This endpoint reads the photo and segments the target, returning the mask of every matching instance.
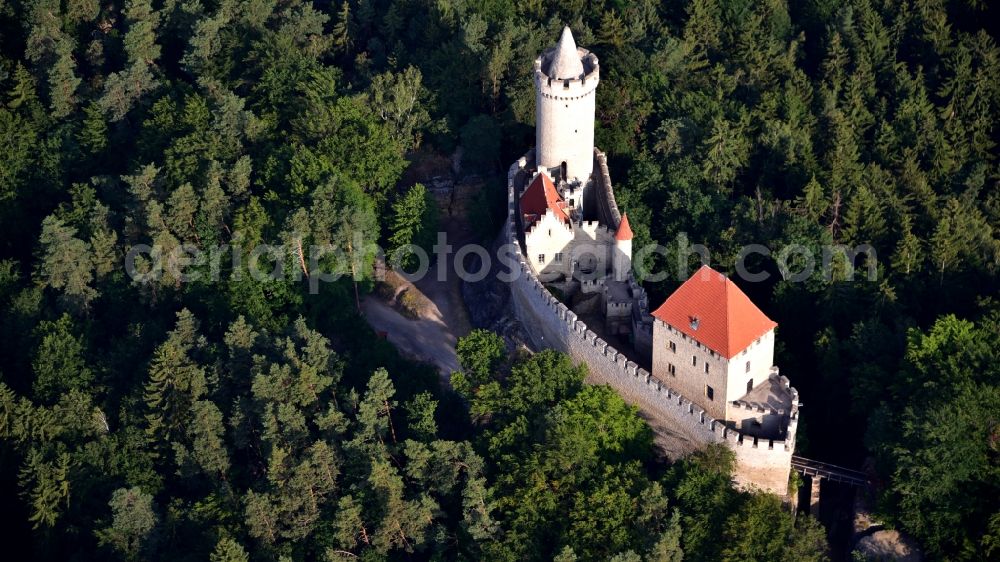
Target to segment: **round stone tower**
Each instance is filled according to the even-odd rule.
[[[578,182],[586,189],[593,168],[594,152],[595,91],[599,81],[599,69],[597,56],[585,49],[577,47],[569,27],[564,27],[558,45],[543,52],[534,62],[534,78],[536,90],[536,160],[538,167],[548,169],[567,182]]]

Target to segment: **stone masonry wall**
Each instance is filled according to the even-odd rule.
[[[737,468],[734,478],[737,485],[746,488],[755,488],[785,496],[797,422],[797,407],[793,406],[788,429],[788,439],[784,441],[766,440],[744,435],[709,416],[705,411],[627,358],[593,332],[538,281],[522,252],[517,229],[517,189],[526,181],[529,153],[511,166],[508,176],[508,215],[503,234],[505,242],[509,244],[513,279],[510,283],[512,308],[533,342],[539,347],[556,349],[587,365],[589,369],[588,382],[612,386],[626,401],[638,406],[659,437],[665,433],[683,445],[672,452],[682,454],[712,443],[724,443],[736,453]],[[787,378],[781,376],[781,383],[788,386]]]

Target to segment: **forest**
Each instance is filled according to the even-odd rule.
[[[404,178],[423,157],[461,155],[462,172],[488,178],[472,212],[484,242],[496,235],[503,213],[502,173],[535,142],[531,62],[566,26],[600,58],[596,143],[608,156],[619,204],[629,214],[637,245],[686,237],[710,248],[714,266],[729,274],[742,245],[871,245],[879,256],[874,280],[838,270],[797,283],[784,279],[774,257],[756,256],[750,269],[771,272],[769,281],[740,285],[778,325],[776,361],[802,394],[799,453],[849,467],[871,466],[877,477],[874,501],[879,518],[916,539],[928,560],[1000,560],[1000,173],[997,156],[1000,74],[996,8],[981,0],[590,0],[320,0],[3,0],[0,4],[0,409],[0,538],[13,560],[614,560],[618,562],[700,560],[829,560],[832,552],[822,525],[806,515],[793,516],[775,496],[737,491],[731,487],[732,454],[714,447],[671,465],[658,458],[646,423],[608,387],[583,385],[585,370],[554,351],[509,354],[497,334],[476,330],[457,344],[462,369],[444,389],[434,368],[405,358],[369,328],[356,303],[375,288],[371,254],[353,243],[355,233],[391,248],[433,240],[436,213],[424,187]],[[226,248],[220,271],[196,262],[197,280],[164,273],[139,282],[124,267],[137,248],[152,247],[138,268],[185,245]],[[358,269],[313,291],[301,250],[322,243],[357,255]],[[279,281],[242,275],[235,264],[263,243],[285,248],[269,262],[286,273]],[[647,282],[653,303],[661,302],[683,279]]]

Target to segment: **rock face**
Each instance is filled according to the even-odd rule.
[[[447,219],[466,220],[477,196],[484,187],[484,183],[481,177],[473,175],[464,177],[457,181],[452,176],[435,176],[423,181],[425,186],[436,202],[441,219]]]
[[[509,273],[508,269],[497,259],[491,259],[491,268],[489,273],[483,280],[476,282],[462,281],[462,295],[469,313],[470,322],[474,328],[489,329],[503,336],[511,348],[526,347],[530,349],[534,348],[520,323],[512,313],[510,286],[497,278],[501,272]],[[469,257],[467,269],[471,271],[478,271],[482,260],[474,254]],[[490,258],[495,258],[498,254],[503,237],[499,235],[489,250]]]
[[[463,175],[459,164],[461,157],[461,148],[451,157],[438,154],[420,151],[409,156],[410,162],[399,183],[400,187],[407,187],[421,182],[436,201],[441,219],[465,220],[476,197],[483,188],[483,180],[480,176],[472,174]]]
[[[880,530],[863,537],[856,544],[855,551],[863,555],[865,559],[877,561],[888,560],[899,562],[922,562],[923,558],[919,550],[908,538],[893,530]]]

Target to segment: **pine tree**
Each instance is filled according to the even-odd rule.
[[[92,155],[100,153],[107,145],[108,140],[107,135],[107,125],[103,113],[97,104],[91,103],[86,106],[85,111],[85,116],[80,131],[77,135],[77,139],[84,148]]]
[[[82,339],[75,334],[72,321],[67,313],[54,322],[42,321],[36,330],[41,339],[32,364],[36,376],[33,386],[34,395],[45,403],[53,403],[61,396],[71,390],[90,390],[94,377],[84,358],[85,347]]]
[[[159,519],[154,509],[152,496],[144,492],[138,487],[116,489],[109,502],[112,512],[112,520],[109,526],[99,530],[95,533],[101,545],[109,546],[118,552],[127,560],[138,560],[142,558],[143,550],[148,544]]]
[[[419,183],[415,183],[405,194],[393,204],[393,219],[389,241],[392,253],[401,252],[404,247],[412,244],[420,247],[426,251],[433,242],[432,236],[436,228],[436,221],[434,217],[434,205],[425,187]],[[405,267],[412,268],[416,263],[417,259],[410,251],[401,256]]]
[[[877,201],[876,196],[868,186],[863,184],[858,186],[849,202],[844,219],[843,235],[845,240],[852,244],[860,244],[867,243],[876,245],[886,233],[886,223],[883,213],[884,206]],[[868,170],[869,174],[874,172]]]
[[[155,76],[156,61],[160,55],[160,48],[156,41],[156,35],[159,22],[159,14],[153,10],[151,0],[128,0],[124,12],[127,29],[124,38],[124,45],[128,61],[126,68],[107,77],[103,94],[98,103],[113,122],[122,120],[142,97],[154,90],[159,84]]]
[[[332,39],[334,48],[338,53],[345,54],[350,54],[353,48],[356,31],[356,26],[349,2],[345,0],[341,5],[338,15],[337,21],[332,31]]]
[[[799,204],[809,219],[814,222],[818,223],[826,213],[828,204],[822,185],[817,180],[814,175],[804,189],[802,197],[799,200]]]
[[[19,473],[19,484],[30,504],[30,514],[28,519],[34,529],[53,527],[68,505],[70,497],[70,486],[69,473],[71,463],[69,453],[61,453],[55,460],[46,460],[43,454],[36,448],[31,448]]]
[[[233,539],[228,537],[221,537],[217,543],[213,551],[209,557],[210,562],[249,562],[249,555],[240,543]]]
[[[702,170],[705,179],[721,191],[727,191],[735,179],[739,170],[746,166],[749,154],[750,144],[745,134],[745,128],[746,124],[742,121],[735,123],[719,116],[713,122],[710,135],[703,144],[703,149],[706,154]]]
[[[906,276],[910,276],[920,271],[922,263],[924,259],[924,244],[920,239],[913,231],[911,218],[908,214],[903,216],[901,224],[902,233],[897,244],[895,251],[892,257],[892,265],[895,270]]]
[[[167,204],[167,213],[165,217],[165,223],[171,233],[177,236],[181,241],[197,241],[198,237],[195,225],[195,218],[198,211],[199,201],[193,186],[189,183],[184,183],[170,194]]]
[[[148,380],[144,389],[144,399],[146,406],[147,433],[158,447],[164,447],[184,434],[184,430],[191,424],[192,407],[208,391],[205,371],[192,356],[205,342],[197,334],[197,322],[190,310],[184,309],[177,314],[177,323],[165,342],[156,349],[149,367]]]
[[[43,220],[40,238],[41,253],[38,274],[46,286],[61,291],[62,297],[77,310],[85,310],[91,301],[98,296],[98,292],[92,287],[94,276],[94,258],[90,244],[76,237],[77,229],[66,225],[52,214]]]
[[[191,408],[191,420],[187,428],[187,442],[191,443],[190,451],[183,444],[175,442],[174,447],[178,460],[177,465],[184,467],[187,463],[192,465],[188,472],[193,474],[196,470],[211,478],[225,480],[230,465],[228,452],[223,437],[225,430],[221,413],[212,401],[198,400]]]

